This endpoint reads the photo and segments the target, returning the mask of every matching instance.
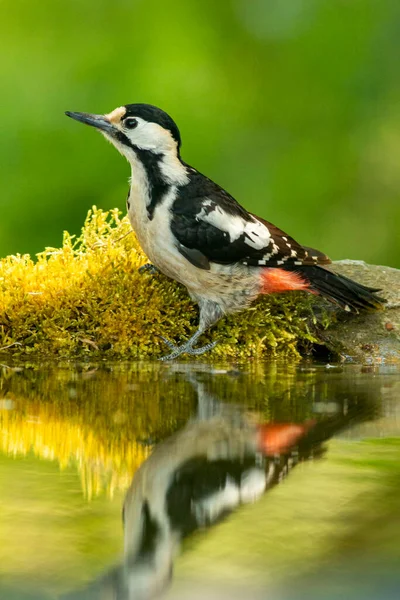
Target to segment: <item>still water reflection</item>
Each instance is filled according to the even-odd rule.
[[[256,364],[236,369],[225,365],[137,363],[104,365],[3,365],[0,372],[0,598],[13,600],[60,598],[81,600],[94,598],[143,599],[163,594],[169,598],[396,598],[400,597],[400,370],[396,367]]]

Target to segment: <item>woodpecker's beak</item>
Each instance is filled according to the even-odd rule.
[[[99,115],[79,112],[74,112],[66,111],[65,114],[70,117],[78,121],[97,128],[101,130],[110,134],[115,133],[116,129],[114,125],[103,115]]]

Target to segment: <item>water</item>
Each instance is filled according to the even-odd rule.
[[[193,363],[169,364],[155,363],[52,365],[9,364],[0,366],[0,598],[5,600],[147,598],[162,591],[165,598],[276,598],[280,600],[307,598],[400,598],[400,369],[395,366],[378,366],[257,363],[239,367]],[[122,523],[122,505],[133,476],[142,463],[142,482],[138,476],[125,506],[125,533]],[[227,503],[231,511],[226,519],[217,518]],[[139,523],[144,519],[146,534],[140,543]],[[228,482],[230,487],[225,496],[217,491]],[[264,431],[263,457],[260,448],[260,431]]]

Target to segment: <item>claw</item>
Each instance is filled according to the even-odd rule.
[[[147,264],[142,265],[138,270],[140,274],[146,273],[147,272],[152,275],[160,273],[160,270],[154,265],[150,263],[145,263]]]
[[[199,348],[191,348],[191,350],[187,350],[186,352],[191,355],[200,355],[212,349],[216,346],[218,342],[214,341],[207,344]]]
[[[157,336],[172,350],[175,350],[179,347],[176,345],[165,337],[161,335]]]
[[[193,356],[197,356],[202,354],[212,349],[216,346],[218,342],[216,341],[207,344],[199,348],[193,348],[191,340],[179,346],[175,345],[169,340],[163,336],[159,336],[164,342],[172,351],[172,352],[160,358],[161,361],[173,360],[182,354],[186,353]]]

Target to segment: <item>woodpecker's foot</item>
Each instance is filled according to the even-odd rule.
[[[169,340],[163,336],[159,336],[163,341],[172,351],[172,352],[167,355],[160,358],[161,361],[173,360],[182,354],[188,354],[194,356],[200,355],[212,349],[217,345],[217,341],[212,342],[198,348],[193,348],[193,342],[196,340],[189,340],[185,343],[179,346],[176,345]]]
[[[147,264],[142,265],[138,270],[140,274],[146,273],[147,272],[152,275],[160,273],[160,270],[154,265],[150,263],[145,263]]]

